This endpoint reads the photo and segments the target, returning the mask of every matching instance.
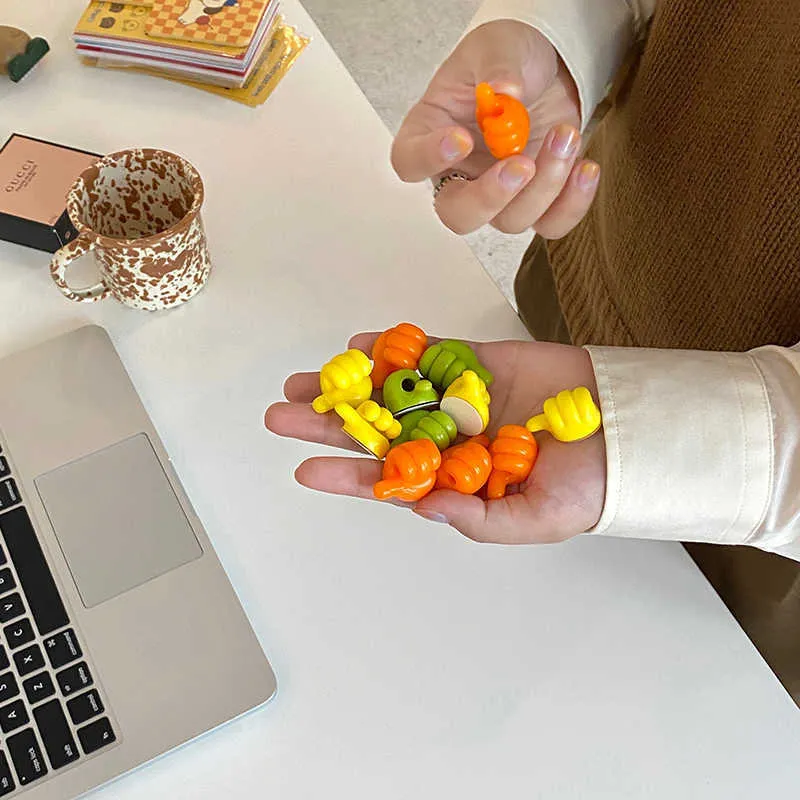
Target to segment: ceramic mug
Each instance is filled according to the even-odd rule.
[[[94,302],[111,296],[127,306],[153,311],[171,308],[188,300],[205,286],[211,267],[201,214],[204,192],[202,180],[196,169],[180,156],[159,149],[131,149],[108,155],[83,172],[72,187],[67,198],[67,213],[79,236],[55,253],[51,263],[51,275],[56,285],[68,299],[79,302]],[[95,286],[75,288],[68,284],[66,274],[70,263],[90,252],[94,254],[101,278]]]

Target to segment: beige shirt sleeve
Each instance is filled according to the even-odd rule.
[[[468,31],[493,20],[512,19],[527,23],[538,30],[554,45],[576,82],[581,105],[582,131],[586,128],[596,108],[608,92],[612,80],[630,47],[642,32],[656,5],[656,0],[485,0],[470,24]]]
[[[800,345],[791,348],[767,347],[741,353],[589,347],[598,383],[607,453],[607,490],[602,518],[590,534],[750,545],[800,560]],[[585,129],[632,44],[641,36],[658,0],[485,0],[467,30],[495,19],[515,19],[532,25],[552,42],[576,81],[582,106],[582,125]]]
[[[588,346],[597,379],[607,453],[607,488],[603,513],[597,526],[588,533],[618,536],[750,545],[800,560],[800,345],[793,348],[763,347],[744,353],[729,353]]]

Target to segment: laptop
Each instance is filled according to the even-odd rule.
[[[55,800],[77,797],[267,702],[277,689],[274,673],[106,331],[91,324],[0,360],[0,797]]]

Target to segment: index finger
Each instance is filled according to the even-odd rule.
[[[381,479],[382,464],[374,459],[324,456],[325,457],[312,457],[301,463],[295,472],[295,478],[300,484],[310,489],[329,494],[344,495],[362,499],[376,500],[373,489],[374,484]]]

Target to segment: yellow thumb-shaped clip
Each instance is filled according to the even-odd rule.
[[[360,445],[368,452],[380,459],[385,457],[390,448],[390,440],[396,438],[401,430],[401,423],[393,418],[389,411],[371,400],[367,400],[356,408],[346,403],[336,403],[335,408],[336,413],[340,416],[344,423],[342,430],[352,439]]]
[[[546,431],[550,433],[558,440],[564,442],[574,442],[588,438],[600,429],[602,422],[600,410],[594,402],[588,389],[584,387],[579,387],[574,390],[565,390],[546,400],[543,407],[543,413],[530,418],[526,423],[526,428],[531,432]]]
[[[491,399],[489,393],[483,380],[473,370],[465,370],[461,376],[452,382],[446,391],[440,404],[440,409],[451,417],[456,425],[458,432],[468,436],[474,436],[483,432],[489,424],[489,406]]]
[[[321,395],[314,399],[312,406],[317,413],[325,413],[333,409],[337,403],[347,403],[356,405],[370,398],[373,389],[370,374],[372,365],[365,353],[356,349],[351,349],[343,353],[337,355],[322,367],[320,374]]]

